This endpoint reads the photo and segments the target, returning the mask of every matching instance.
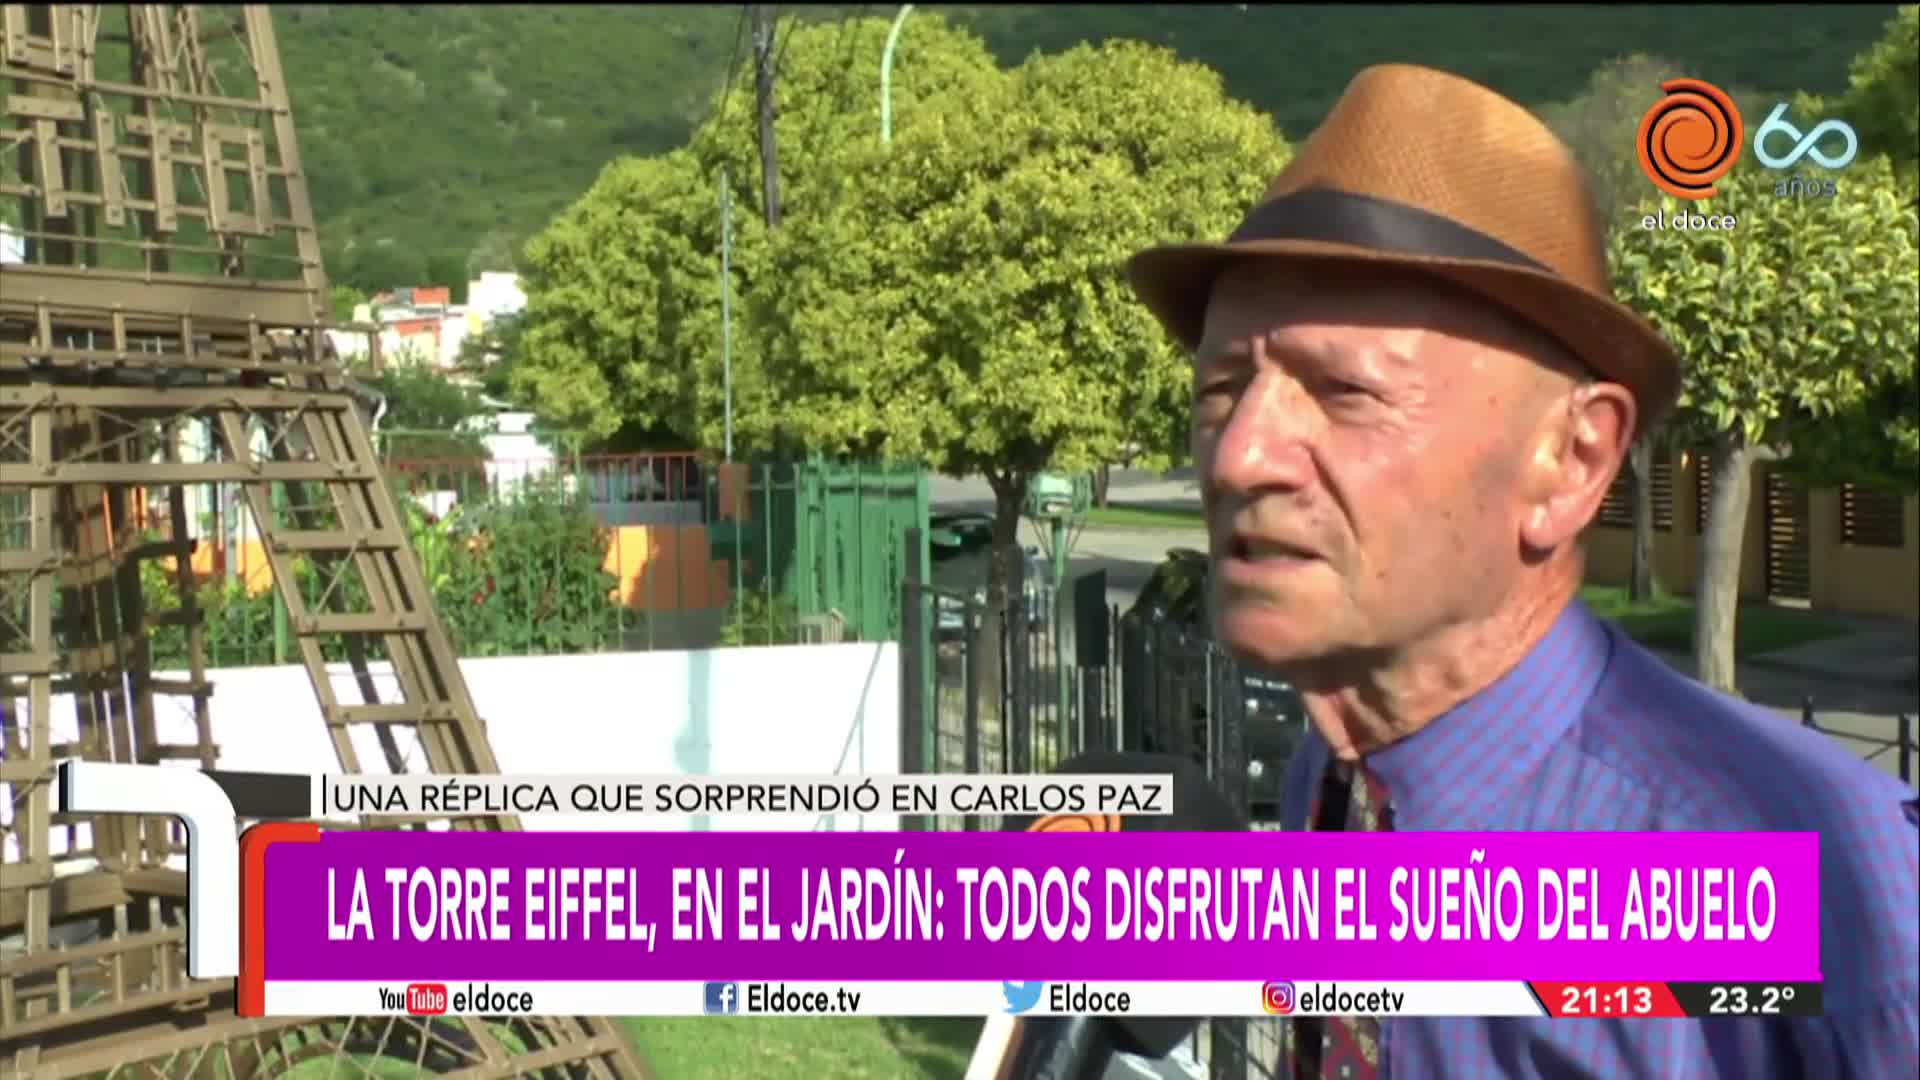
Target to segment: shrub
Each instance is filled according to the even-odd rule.
[[[589,652],[616,640],[620,611],[613,592],[618,580],[604,568],[609,538],[584,498],[569,491],[564,483],[541,479],[520,483],[502,499],[459,503],[443,517],[432,516],[411,499],[402,499],[408,532],[434,604],[460,655],[478,656]],[[202,612],[203,644],[209,667],[272,663],[275,597],[271,590],[249,595],[240,582],[221,578],[202,581],[194,596]],[[143,594],[150,614],[180,607],[173,574],[152,560],[142,565]],[[182,668],[186,663],[185,630],[177,625],[150,627],[153,667]],[[306,558],[294,561],[296,587],[310,608],[322,610],[329,585]],[[343,595],[345,611],[366,611],[366,594],[357,574],[348,572],[332,588]],[[342,644],[329,638],[323,648],[329,661],[345,660]],[[369,641],[369,657],[380,660],[385,654],[378,641]]]

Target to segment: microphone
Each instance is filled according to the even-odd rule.
[[[987,1020],[964,1080],[1099,1080],[1117,1054],[1162,1059],[1195,1031],[1201,1019],[1139,1016],[1018,1018],[1001,1014]],[[1164,816],[1121,816],[1094,814],[1063,814],[1006,818],[1004,832],[1246,832],[1249,823],[1211,783],[1203,768],[1189,758],[1161,754],[1092,752],[1074,756],[1052,771],[1062,774],[1172,774],[1172,813]]]

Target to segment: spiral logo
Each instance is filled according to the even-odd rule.
[[[1065,814],[1043,817],[1028,827],[1027,831],[1041,833],[1100,833],[1121,831],[1120,819],[1114,815]]]
[[[1734,166],[1741,152],[1745,131],[1739,110],[1725,91],[1698,79],[1673,79],[1660,84],[1665,96],[1642,117],[1638,132],[1638,156],[1643,171],[1659,190],[1678,198],[1692,200],[1709,198],[1717,194],[1714,184]]]
[[[1273,1015],[1290,1015],[1296,1007],[1295,988],[1291,982],[1265,982],[1262,987],[1262,1007],[1264,1012]]]

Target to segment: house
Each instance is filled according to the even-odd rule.
[[[477,312],[486,324],[505,316],[517,315],[526,308],[527,298],[520,286],[517,274],[509,272],[482,272],[468,287],[467,306],[471,312]]]
[[[1810,490],[1776,467],[1763,466],[1755,473],[1743,540],[1739,585],[1742,600],[1774,602],[1842,613],[1920,619],[1920,499],[1851,485]],[[1650,483],[1653,512],[1653,567],[1660,584],[1677,595],[1693,594],[1711,494],[1712,467],[1705,454],[1693,449],[1654,463]],[[1588,582],[1622,586],[1630,580],[1632,561],[1632,503],[1630,483],[1622,470],[1588,538]]]
[[[389,362],[425,362],[441,370],[451,370],[459,364],[462,349],[469,337],[481,336],[497,318],[513,315],[524,309],[526,299],[515,273],[484,272],[468,285],[469,303],[456,305],[451,300],[451,289],[440,286],[403,287],[381,293],[354,309],[353,322],[380,326],[380,345],[383,358]],[[370,347],[365,335],[335,331],[333,338],[337,354],[350,361],[365,357]]]

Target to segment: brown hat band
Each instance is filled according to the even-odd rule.
[[[1230,237],[1229,243],[1266,240],[1292,240],[1342,245],[1419,258],[1499,262],[1535,271],[1551,272],[1547,267],[1498,240],[1461,223],[1406,204],[1327,188],[1313,188],[1292,192],[1256,207]]]

